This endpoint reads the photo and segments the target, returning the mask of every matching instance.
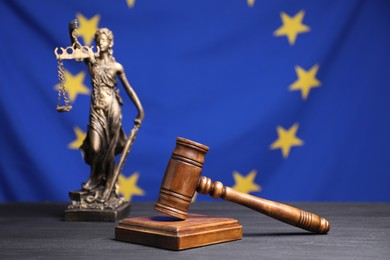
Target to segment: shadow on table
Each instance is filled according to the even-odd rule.
[[[315,235],[319,235],[319,234],[307,232],[279,232],[277,233],[245,233],[244,232],[243,237],[275,237],[292,236],[306,236]]]

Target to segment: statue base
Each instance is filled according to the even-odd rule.
[[[111,222],[116,222],[124,218],[128,217],[130,210],[130,203],[120,198],[113,196],[106,202],[97,202],[99,201],[88,202],[84,199],[86,191],[74,191],[69,193],[72,200],[72,204],[65,210],[64,221],[88,221]]]
[[[187,220],[179,220],[175,218],[166,216],[141,217],[122,219],[115,228],[115,239],[121,241],[161,248],[172,250],[181,250],[237,240],[242,239],[242,227],[237,220],[229,218],[212,217],[194,214],[189,214]]]
[[[66,221],[87,221],[110,222],[116,222],[124,218],[128,217],[130,210],[130,203],[127,202],[122,205],[116,209],[102,209],[104,210],[98,209],[69,209],[65,210],[65,214],[64,219]]]

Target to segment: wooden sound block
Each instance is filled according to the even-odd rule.
[[[187,220],[181,220],[168,216],[137,217],[124,219],[120,221],[118,226],[115,227],[115,236],[116,240],[172,250],[181,250],[204,246],[213,244],[238,240],[242,238],[242,227],[237,220],[229,218],[223,218],[194,214],[189,214]]]

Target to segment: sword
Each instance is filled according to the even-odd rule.
[[[114,171],[113,175],[109,182],[107,182],[108,188],[107,186],[103,194],[102,201],[106,202],[109,198],[115,183],[119,175],[123,168],[124,164],[125,161],[130,151],[136,137],[138,131],[141,126],[140,122],[139,124],[135,124],[129,135],[129,136],[125,143],[121,157],[117,166]]]

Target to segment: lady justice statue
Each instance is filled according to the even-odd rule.
[[[97,47],[97,52],[93,52],[92,47],[82,46],[77,39],[77,31],[78,23],[75,19],[69,24],[69,30],[72,46],[54,50],[59,64],[59,77],[61,82],[61,70],[63,71],[62,59],[73,59],[85,62],[91,75],[93,91],[91,97],[89,121],[86,137],[80,148],[85,161],[90,167],[90,175],[88,180],[82,184],[82,190],[69,192],[72,203],[65,212],[65,221],[89,220],[94,221],[115,221],[128,215],[131,205],[118,195],[117,188],[117,180],[126,158],[135,139],[138,130],[144,117],[144,112],[141,103],[126,77],[123,66],[113,58],[113,33],[107,28],[98,29],[94,36]],[[138,114],[134,121],[134,127],[127,138],[122,128],[122,116],[121,107],[123,103],[117,88],[117,79],[120,80],[126,92],[138,110]],[[63,95],[66,106],[57,106],[58,112],[69,111],[71,107],[66,97],[67,93],[64,84],[60,82],[59,97]],[[115,162],[115,156],[122,153],[121,158],[116,166]]]

